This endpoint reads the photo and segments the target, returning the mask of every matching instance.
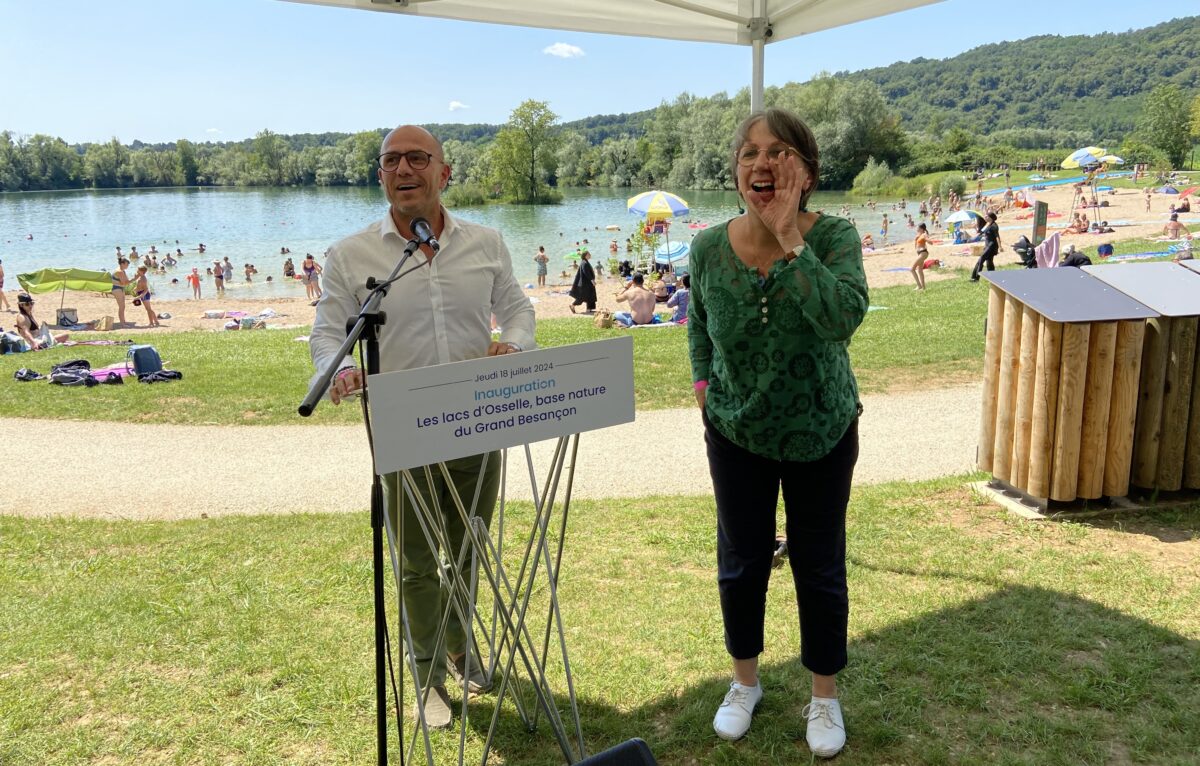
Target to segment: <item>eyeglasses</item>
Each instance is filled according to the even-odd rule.
[[[801,153],[793,147],[786,145],[775,145],[765,150],[768,161],[773,163],[785,160],[788,156],[804,157]],[[740,166],[748,167],[754,165],[760,155],[764,151],[754,147],[744,147],[738,151],[736,156],[737,162]]]
[[[401,160],[406,160],[413,170],[422,170],[428,167],[434,155],[421,150],[411,150],[406,152],[389,152],[381,154],[376,158],[382,170],[386,172],[393,172],[398,169]]]

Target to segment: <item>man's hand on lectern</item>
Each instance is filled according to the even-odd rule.
[[[521,349],[513,344],[505,342],[491,342],[487,351],[487,356],[503,355],[520,352]]]

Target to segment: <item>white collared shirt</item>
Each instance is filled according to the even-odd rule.
[[[431,261],[418,249],[401,271],[425,264],[393,284],[381,304],[387,319],[380,332],[381,372],[386,372],[441,364],[484,356],[491,341],[491,315],[502,329],[500,341],[514,344],[524,351],[534,349],[535,314],[532,304],[513,275],[510,255],[498,231],[453,217],[443,209],[445,224],[439,239],[441,249]],[[403,255],[407,241],[396,229],[390,210],[382,220],[334,244],[328,251],[323,273],[323,290],[310,338],[310,353],[318,376],[334,358],[346,336],[346,320],[357,315],[369,292],[365,286],[367,278],[386,279]],[[355,364],[348,357],[342,366]]]

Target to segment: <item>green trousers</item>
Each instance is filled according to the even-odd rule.
[[[401,488],[401,473],[383,476],[385,503],[393,528],[402,529],[402,577],[405,605],[409,618],[414,657],[422,685],[436,685],[444,683],[446,672],[444,657],[437,657],[436,636],[449,594],[441,586],[438,575],[440,565],[438,552],[431,549],[407,495]],[[493,452],[446,462],[450,478],[468,514],[472,512],[472,502],[479,486],[475,515],[490,525],[498,492],[500,476],[500,452]],[[432,490],[422,467],[411,471],[415,485],[411,489],[427,506],[444,519],[452,550],[440,552],[447,561],[454,561],[465,535],[465,529],[447,483],[438,465],[431,465]],[[467,633],[456,611],[451,609],[446,632],[446,653],[457,655],[467,650]],[[470,550],[461,571],[464,582],[469,583],[472,575]],[[481,477],[480,467],[486,456],[487,466]],[[402,526],[397,527],[397,516],[402,520]]]

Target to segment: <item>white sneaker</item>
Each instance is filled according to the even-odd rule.
[[[842,713],[839,701],[835,699],[813,697],[811,702],[803,708],[802,713],[807,719],[806,740],[812,752],[819,757],[830,758],[838,754],[845,746],[846,736]]]
[[[722,738],[728,740],[737,740],[744,736],[749,729],[754,709],[763,696],[761,685],[745,686],[734,681],[714,717],[713,726],[716,733]]]

